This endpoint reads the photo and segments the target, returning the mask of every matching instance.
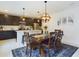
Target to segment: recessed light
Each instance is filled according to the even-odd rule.
[[[8,10],[3,10],[6,12],[8,12]]]

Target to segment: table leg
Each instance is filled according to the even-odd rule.
[[[40,50],[41,54],[40,52],[41,56],[41,57],[45,57],[46,54],[44,48],[41,48]]]

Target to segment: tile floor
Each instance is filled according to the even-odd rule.
[[[12,53],[11,50],[13,49],[15,49],[21,46],[18,46],[17,42],[16,44],[16,39],[9,39],[7,40],[1,40],[0,43],[0,57],[12,57]],[[73,55],[72,57],[79,57],[79,48]]]

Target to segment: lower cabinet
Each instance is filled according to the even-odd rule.
[[[16,38],[16,31],[10,30],[12,31],[0,31],[0,40],[7,39]]]

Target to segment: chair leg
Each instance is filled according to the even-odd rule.
[[[29,50],[28,45],[27,43],[26,50],[26,55],[28,55],[28,48]]]
[[[30,56],[31,58],[32,49],[30,45]]]
[[[32,47],[30,45],[29,55],[31,58],[32,48]],[[26,56],[28,53],[29,45],[27,43],[26,50]]]
[[[26,56],[27,54],[28,47],[26,45]]]
[[[39,43],[39,54],[41,57],[41,45]]]
[[[48,55],[50,58],[50,49],[48,47]]]

